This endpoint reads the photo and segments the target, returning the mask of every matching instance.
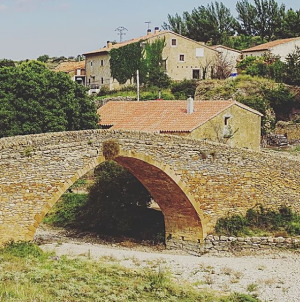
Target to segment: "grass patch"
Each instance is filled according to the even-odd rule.
[[[78,301],[115,301],[180,301],[184,302],[241,301],[258,302],[258,300],[241,299],[221,298],[212,293],[197,290],[186,284],[178,284],[173,282],[168,274],[160,271],[140,270],[130,270],[106,260],[93,261],[88,259],[68,259],[67,257],[55,258],[49,254],[41,252],[39,248],[32,244],[24,243],[12,243],[0,250],[0,301],[26,302],[38,301],[42,302],[63,301],[73,302]],[[28,251],[28,255],[24,258],[24,251]],[[236,293],[234,297],[239,297]]]
[[[239,215],[234,215],[222,218],[219,219],[216,224],[215,229],[218,234],[230,236],[231,235],[239,236],[250,235],[267,235],[284,236],[282,237],[300,235],[300,215],[293,213],[289,207],[281,206],[277,211],[263,208],[261,205],[257,208],[249,209],[245,216]]]

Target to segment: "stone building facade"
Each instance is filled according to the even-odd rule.
[[[204,43],[200,43],[170,31],[162,31],[156,30],[153,34],[150,32],[145,36],[120,43],[114,44],[108,42],[106,47],[90,52],[84,54],[86,58],[86,67],[87,85],[96,84],[100,86],[106,86],[111,89],[115,89],[121,87],[117,80],[112,78],[110,66],[110,57],[109,52],[113,49],[119,48],[128,44],[138,42],[142,43],[155,41],[157,39],[165,39],[166,46],[163,50],[163,60],[166,73],[174,80],[178,81],[186,79],[195,79],[210,78],[213,71],[214,62],[219,54],[216,50],[206,46]],[[129,80],[125,85],[130,84]]]

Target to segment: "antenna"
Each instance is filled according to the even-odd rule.
[[[145,23],[149,24],[148,25],[148,31],[150,28],[151,21],[146,21]]]
[[[122,42],[122,36],[127,34],[124,32],[125,30],[128,31],[125,27],[121,26],[116,29],[114,30],[119,32],[118,35],[120,35],[120,42]]]

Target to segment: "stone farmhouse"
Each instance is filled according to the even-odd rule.
[[[219,66],[227,69],[227,70],[231,72],[230,76],[235,76],[237,75],[237,71],[236,67],[237,63],[241,58],[242,56],[242,52],[238,50],[234,49],[221,45],[213,45],[215,46],[211,46],[211,48],[217,50],[220,54],[220,56],[219,61],[221,66]]]
[[[238,102],[230,100],[218,101],[194,101],[191,97],[186,101],[164,101],[160,100],[152,101],[111,101],[98,109],[98,113],[100,116],[100,124],[104,129],[119,130],[130,130],[170,134],[218,142],[227,144],[233,147],[242,147],[255,150],[259,150],[260,146],[261,126],[261,118],[262,114]]]
[[[294,38],[282,39],[273,41],[253,47],[246,49],[242,50],[243,58],[245,58],[249,56],[260,56],[264,54],[265,53],[269,53],[276,56],[280,56],[281,61],[285,61],[286,56],[294,50],[296,46],[300,47],[300,37],[298,37]]]
[[[85,61],[83,61],[77,62],[74,61],[70,62],[63,62],[58,65],[54,70],[54,71],[59,72],[63,72],[67,74],[71,77],[73,81],[75,81],[80,84],[84,85],[86,84],[85,65]]]
[[[148,30],[147,35],[130,40],[115,44],[108,41],[106,47],[90,52],[83,54],[86,58],[86,66],[87,86],[94,84],[101,86],[106,86],[110,89],[117,89],[120,85],[115,78],[114,80],[111,75],[110,62],[110,51],[113,49],[119,48],[129,44],[138,42],[142,43],[155,41],[157,39],[165,39],[166,45],[163,50],[163,66],[165,69],[167,74],[174,80],[195,79],[210,78],[213,71],[214,62],[219,53],[203,43],[197,42],[185,37],[171,31],[161,31],[157,28],[155,28],[155,32],[151,34],[151,30]]]

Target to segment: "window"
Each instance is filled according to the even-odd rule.
[[[200,79],[200,70],[198,69],[194,69],[192,75],[193,79]]]
[[[163,60],[162,59],[161,66],[163,70],[167,70],[167,60]]]
[[[104,66],[104,60],[101,60],[100,65],[103,66]]]
[[[173,46],[177,46],[177,40],[175,39],[171,39],[171,45]]]
[[[179,61],[183,61],[181,62],[185,61],[184,55],[182,53],[179,57]]]
[[[228,126],[228,121],[229,123],[230,116],[225,116],[224,121],[224,125],[227,126]]]
[[[102,76],[101,78],[101,84],[105,83],[104,82],[104,78]]]
[[[196,57],[204,57],[204,48],[196,48]]]
[[[93,61],[90,62],[91,66],[93,66]]]

